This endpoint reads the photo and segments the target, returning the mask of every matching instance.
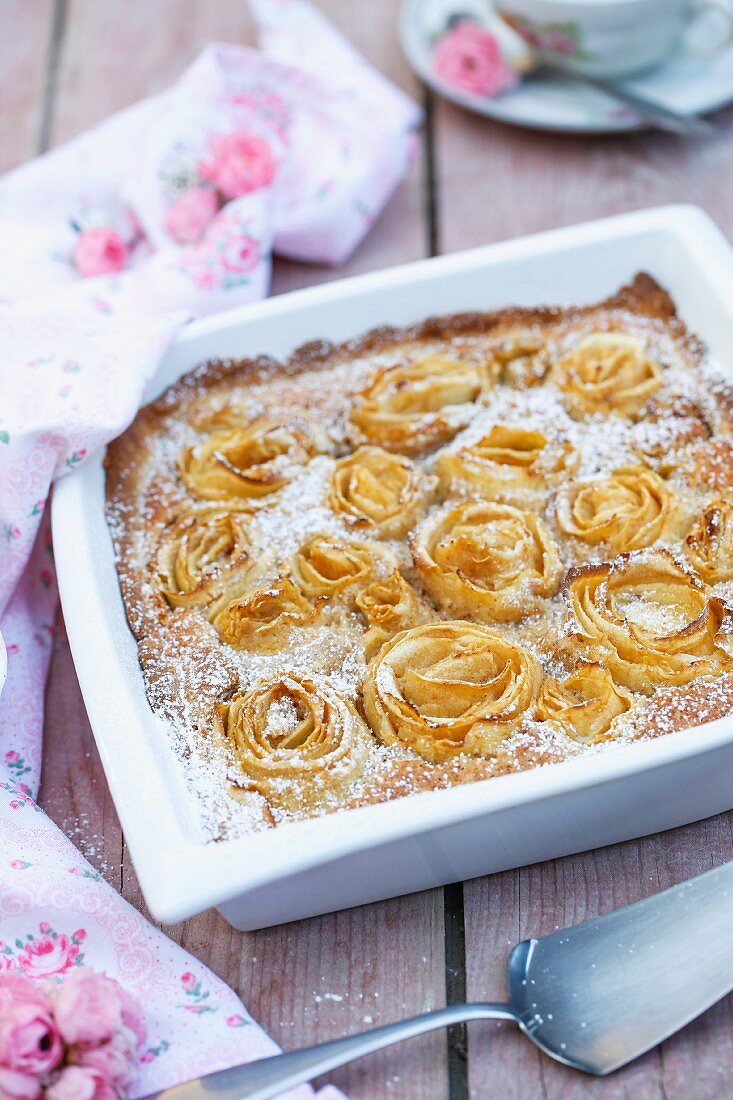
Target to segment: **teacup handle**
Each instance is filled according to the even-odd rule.
[[[686,25],[679,48],[679,53],[700,57],[714,57],[727,47],[733,40],[733,11],[726,0],[693,0],[689,7],[686,18]],[[721,40],[711,47],[702,49],[691,49],[684,40],[686,33],[700,17],[711,10],[716,11],[722,18],[727,27]]]

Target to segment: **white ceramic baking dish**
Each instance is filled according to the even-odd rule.
[[[200,840],[180,770],[160,720],[149,710],[132,635],[126,624],[104,512],[104,479],[101,453],[56,486],[53,504],[53,530],[62,602],[78,676],[106,774],[147,903],[156,918],[171,923],[214,905],[239,929],[258,928],[568,854],[680,825],[733,807],[733,717],[645,743],[616,748],[596,756],[285,826],[250,837],[206,844]],[[591,303],[604,298],[640,269],[650,271],[672,294],[686,323],[704,338],[721,368],[733,372],[733,253],[721,233],[701,211],[684,205],[629,214],[383,271],[290,294],[189,325],[172,346],[150,391],[151,398],[187,369],[208,358],[270,353],[280,357],[308,339],[324,337],[340,340],[382,323],[401,324],[436,313],[521,305]]]

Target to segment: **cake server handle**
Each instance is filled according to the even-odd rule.
[[[294,1087],[365,1055],[436,1029],[472,1020],[495,1019],[518,1022],[514,1012],[506,1004],[478,1003],[451,1006],[361,1033],[288,1053],[284,1053],[213,1073],[177,1086],[147,1096],[143,1100],[270,1100]]]

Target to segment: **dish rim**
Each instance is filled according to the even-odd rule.
[[[78,470],[58,481],[52,499],[52,520],[60,591],[71,648],[98,749],[146,902],[156,918],[170,923],[280,880],[374,847],[394,843],[527,803],[540,802],[620,780],[710,752],[733,741],[733,715],[634,745],[614,746],[599,753],[514,774],[348,810],[217,843],[196,839],[182,821],[171,790],[165,790],[173,765],[173,749],[149,738],[149,731],[163,723],[150,709],[144,718],[138,710],[142,673],[120,657],[105,615],[108,601],[117,602],[130,638],[115,574],[116,600],[96,565],[89,530],[85,530],[86,499],[101,475],[101,451]],[[671,232],[684,246],[718,265],[717,274],[733,299],[733,252],[713,222],[697,207],[677,205],[620,215],[323,284],[191,322],[176,338],[160,370],[171,356],[250,320],[283,317],[293,310],[440,277],[547,252],[556,252],[655,229]],[[136,761],[126,760],[122,735],[131,735]],[[148,780],[130,797],[130,781]],[[79,585],[86,564],[93,584]],[[105,674],[104,689],[96,683],[100,670]],[[110,716],[108,702],[110,693],[117,709]],[[164,798],[156,804],[155,789],[163,790]],[[149,844],[153,825],[159,842]]]

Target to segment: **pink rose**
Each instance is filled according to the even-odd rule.
[[[179,244],[190,244],[198,241],[206,227],[218,211],[219,205],[215,191],[209,188],[195,187],[188,190],[168,209],[165,220],[165,228],[169,235]]]
[[[5,762],[9,764],[17,763],[20,757],[18,752],[14,750],[11,750],[6,753],[5,758]]]
[[[37,1078],[0,1067],[0,1096],[9,1100],[35,1100],[41,1094],[41,1087]]]
[[[58,1065],[63,1055],[63,1048],[59,1031],[54,1021],[51,1003],[44,991],[19,973],[7,971],[0,975],[0,1067],[20,1075],[40,1077],[48,1073]],[[22,1092],[10,1095],[27,1095]]]
[[[35,940],[28,942],[18,956],[19,965],[30,978],[45,978],[65,974],[74,965],[79,954],[79,947],[63,934],[55,936],[45,935]]]
[[[226,246],[221,255],[222,266],[228,271],[236,273],[248,273],[255,269],[260,259],[260,246],[256,239],[248,235],[244,235],[240,237],[234,237]]]
[[[128,256],[128,248],[120,234],[110,228],[96,228],[82,231],[77,236],[73,251],[73,261],[80,275],[84,277],[92,277],[121,271],[126,267]]]
[[[193,973],[186,971],[181,977],[181,983],[184,990],[189,991],[194,989],[197,983],[195,976]]]
[[[493,96],[512,89],[518,82],[517,73],[503,60],[497,41],[493,35],[482,30],[479,25],[469,20],[464,20],[447,32],[439,41],[434,52],[434,67],[437,74],[449,85],[462,91],[481,96]]]
[[[73,1063],[93,1070],[124,1093],[130,1087],[135,1075],[134,1068],[137,1057],[138,1040],[135,1034],[129,1029],[123,1026],[107,1041],[91,1048],[71,1047],[70,1059]]]
[[[202,178],[214,184],[227,202],[271,184],[275,174],[276,162],[266,141],[256,136],[249,136],[239,131],[228,135],[212,137],[210,143],[210,160],[199,163],[199,170]]]
[[[132,1032],[138,1043],[145,1039],[145,1028],[140,1010],[133,998],[115,981],[102,974],[82,968],[69,975],[62,985],[55,1004],[57,1023],[63,1039],[69,1044],[97,1045],[110,1039],[124,1026]]]
[[[0,955],[0,974],[7,971],[16,969],[16,961],[13,955],[3,952]]]
[[[49,1087],[45,1093],[46,1100],[119,1100],[119,1094],[113,1085],[95,1070],[90,1068],[78,1066],[69,1066],[64,1069],[54,1084]]]

